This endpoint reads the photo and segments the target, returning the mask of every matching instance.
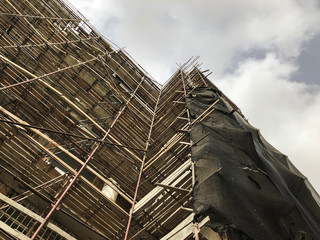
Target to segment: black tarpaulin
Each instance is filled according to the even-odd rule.
[[[306,239],[320,239],[320,210],[319,206],[320,200],[319,196],[307,180],[293,165],[286,156],[282,154],[274,148],[261,136],[259,131],[250,125],[235,111],[230,106],[221,96],[220,92],[210,87],[203,87],[195,89],[185,100],[193,121],[219,98],[221,100],[214,106],[215,110],[208,114],[204,114],[192,125],[190,136],[193,145],[191,151],[195,167],[196,182],[193,190],[195,222],[206,216],[210,216],[211,221],[210,225],[216,232],[221,232],[231,227],[244,234],[250,239],[261,240]]]

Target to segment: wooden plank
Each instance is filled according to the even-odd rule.
[[[44,219],[44,218],[35,213],[23,206],[18,203],[7,197],[1,193],[0,194],[0,200],[1,200],[12,206],[25,214],[36,220],[41,223]],[[72,236],[61,229],[55,225],[49,222],[47,225],[47,227],[54,231],[63,237],[69,240],[76,240],[76,238],[72,237]],[[27,239],[29,239],[28,237]]]
[[[179,101],[173,101],[173,103],[181,104],[185,104],[185,102]]]
[[[170,189],[168,190],[179,192],[185,194],[190,192],[192,190],[189,190],[177,187],[172,186],[159,183],[155,183],[155,185],[165,188]]]
[[[194,227],[192,222],[193,220],[194,214],[192,213],[184,220],[178,225],[169,233],[160,239],[161,240],[181,240],[187,238],[192,232]],[[202,220],[199,224],[200,229],[203,225],[209,221],[210,221],[210,218],[208,216]]]
[[[216,104],[218,103],[220,99],[218,99],[204,111],[190,124],[192,125],[196,122],[206,113]],[[213,111],[212,109],[211,113]]]
[[[179,119],[189,121],[189,119],[187,118],[178,116],[177,119]]]
[[[178,177],[190,167],[191,163],[191,161],[187,161],[184,163],[179,167],[163,181],[162,180],[161,184],[170,184]],[[150,192],[136,204],[136,206],[134,212],[135,213],[140,209],[142,208],[143,209],[145,205],[146,204],[155,197],[158,193],[162,191],[162,188],[160,187],[156,187]]]
[[[1,221],[0,222],[0,228],[3,229],[3,230],[16,238],[20,239],[21,240],[30,240],[30,238],[20,232],[15,229],[12,228],[8,225]]]

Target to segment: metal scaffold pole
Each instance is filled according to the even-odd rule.
[[[101,144],[102,143],[97,143],[95,147],[79,170],[72,179],[72,180],[58,199],[42,222],[41,223],[31,238],[31,240],[34,240],[37,235],[38,235],[40,231],[47,222],[53,213],[57,208],[60,204],[63,199],[70,189],[78,179],[83,170],[85,169],[89,162],[93,157],[93,156],[99,148]],[[101,141],[105,141],[105,140],[108,136],[111,130],[114,126],[128,105],[131,100],[134,96],[144,80],[143,76],[141,81],[138,85],[135,90],[131,95],[131,96],[126,103],[120,110],[110,126],[101,140]]]
[[[140,184],[141,179],[144,167],[145,161],[147,156],[147,152],[150,144],[151,136],[155,119],[156,119],[156,113],[158,106],[161,94],[161,91],[160,91],[158,96],[152,119],[150,126],[150,127],[147,140],[146,142],[145,151],[142,161],[136,187],[133,201],[129,217],[127,226],[124,240],[127,240],[130,229],[131,222],[133,215],[135,204],[137,197],[138,191]]]

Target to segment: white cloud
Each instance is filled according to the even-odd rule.
[[[193,55],[200,55],[204,63],[211,68],[214,67],[215,72],[218,76],[224,71],[236,53],[252,49],[276,50],[278,54],[286,56],[297,56],[303,43],[319,30],[320,11],[315,6],[316,2],[311,0],[301,1],[287,0],[279,1],[275,0],[265,1],[248,0],[244,1],[215,1],[203,0],[193,1],[165,0],[161,1],[99,0],[88,1],[84,0],[72,0],[76,4],[102,33],[112,35],[107,37],[111,38],[121,46],[126,46],[128,50],[135,58],[142,65],[162,82],[166,80],[174,70],[170,73],[166,70],[172,68],[176,62],[183,62]]]
[[[192,1],[170,0],[155,1],[142,0],[136,1],[120,0],[71,0],[74,4],[102,33],[122,47],[126,46],[131,55],[160,82],[164,82],[176,69],[176,62],[183,63],[192,56],[200,55],[204,66],[214,71],[212,79],[231,99],[238,104],[252,124],[261,129],[262,133],[270,143],[289,156],[297,167],[308,177],[316,188],[320,192],[320,178],[316,172],[320,167],[320,159],[316,159],[320,138],[320,92],[319,85],[309,85],[302,80],[298,82],[290,81],[292,75],[299,70],[297,59],[306,43],[316,35],[320,33],[320,9],[318,0],[274,0],[262,1],[250,0],[242,1],[232,0],[216,1],[202,0]]]

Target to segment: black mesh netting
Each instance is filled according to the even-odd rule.
[[[188,108],[193,121],[219,98],[221,100],[214,106],[215,110],[208,115],[204,114],[192,127],[190,136],[193,143],[192,150],[192,159],[195,163],[195,171],[196,181],[193,192],[194,202],[195,222],[206,216],[210,216],[210,225],[216,232],[221,232],[230,227],[235,228],[246,235],[250,239],[261,240],[306,239],[320,239],[320,230],[319,223],[320,217],[319,196],[307,180],[293,165],[286,156],[282,154],[274,148],[261,136],[259,131],[246,122],[238,113],[234,112],[228,103],[220,97],[219,91],[209,87],[196,88],[186,99]]]

